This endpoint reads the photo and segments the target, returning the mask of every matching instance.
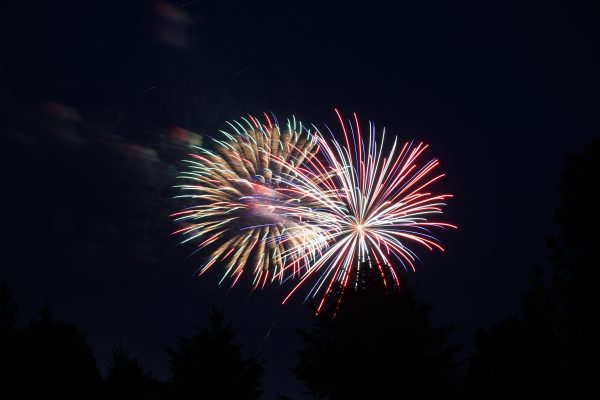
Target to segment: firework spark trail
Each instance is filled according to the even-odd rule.
[[[334,139],[331,145],[316,129],[315,133],[323,162],[316,157],[305,160],[304,167],[298,169],[297,180],[299,189],[304,197],[310,197],[313,202],[312,224],[319,226],[327,234],[323,237],[328,243],[328,247],[320,246],[317,252],[307,250],[316,247],[308,241],[298,243],[305,248],[295,250],[300,258],[285,265],[278,273],[282,275],[289,268],[301,265],[305,268],[301,278],[284,300],[284,304],[307,280],[320,273],[305,299],[322,294],[317,310],[318,313],[337,282],[343,294],[353,275],[357,278],[361,264],[375,265],[387,287],[389,279],[394,285],[399,285],[398,272],[394,266],[394,259],[405,269],[415,270],[415,261],[419,259],[409,245],[416,244],[431,250],[445,250],[431,233],[430,228],[457,228],[449,223],[428,220],[434,215],[441,214],[446,199],[451,198],[451,194],[433,194],[429,187],[445,175],[434,173],[440,162],[436,159],[423,164],[419,160],[428,147],[423,143],[405,143],[398,151],[398,141],[396,137],[388,154],[384,154],[385,128],[378,146],[374,124],[370,122],[366,145],[361,135],[360,126],[357,116],[345,123],[337,109],[336,112],[343,131],[345,146]]]
[[[218,263],[223,264],[225,271],[221,283],[228,275],[233,278],[233,287],[247,266],[251,266],[254,277],[253,287],[264,286],[269,279],[284,278],[284,266],[291,268],[293,276],[300,274],[303,264],[298,261],[315,257],[327,243],[320,225],[308,223],[313,220],[313,199],[309,199],[303,185],[297,185],[297,175],[303,173],[300,167],[310,161],[318,149],[315,136],[293,117],[283,129],[265,113],[265,123],[252,116],[228,123],[230,132],[221,131],[226,140],[213,139],[214,149],[195,147],[196,152],[185,162],[189,168],[178,177],[186,183],[176,186],[185,193],[175,197],[187,199],[192,205],[171,215],[175,221],[184,226],[174,232],[185,237],[182,243],[195,242],[198,250],[207,248],[210,255],[204,265],[198,269],[199,276]]]

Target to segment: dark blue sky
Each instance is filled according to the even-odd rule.
[[[401,5],[368,2],[356,5],[260,3],[240,5],[233,2],[90,2],[2,5],[2,50],[0,54],[0,101],[4,180],[1,278],[11,283],[20,302],[24,322],[47,300],[57,316],[83,327],[102,367],[120,337],[158,377],[168,377],[168,360],[161,346],[205,323],[208,304],[224,304],[248,351],[263,351],[268,360],[267,399],[278,392],[296,395],[301,389],[285,367],[295,364],[296,332],[311,319],[299,296],[287,306],[278,305],[287,288],[273,288],[250,294],[248,281],[231,290],[217,286],[218,272],[200,279],[191,276],[199,264],[170,237],[169,213],[178,206],[171,200],[173,177],[185,152],[185,137],[193,141],[222,127],[225,120],[247,113],[273,112],[282,118],[293,113],[302,120],[335,125],[334,106],[373,121],[404,139],[422,139],[431,144],[429,155],[438,157],[447,176],[441,187],[456,194],[448,208],[448,217],[460,230],[441,235],[448,251],[444,254],[420,254],[424,262],[416,272],[404,275],[423,298],[433,302],[435,322],[456,326],[456,339],[468,343],[474,329],[518,311],[518,292],[526,287],[528,271],[546,258],[546,239],[554,230],[553,211],[557,204],[558,180],[568,154],[576,153],[599,130],[598,25],[586,2],[405,2]]]

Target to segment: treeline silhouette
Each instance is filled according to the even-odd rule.
[[[46,305],[39,313],[39,317],[22,328],[15,327],[17,311],[15,302],[7,285],[2,283],[0,290],[0,394],[3,399],[57,398],[62,399],[202,399],[258,399],[261,394],[263,363],[257,356],[245,356],[235,340],[235,331],[225,320],[222,311],[217,308],[211,308],[208,327],[189,337],[179,337],[173,346],[165,348],[171,359],[172,378],[166,382],[159,381],[146,372],[135,357],[120,343],[114,348],[105,379],[99,372],[95,359],[83,333],[74,325],[56,320]]]
[[[596,292],[600,268],[596,251],[599,243],[600,214],[596,210],[593,193],[599,177],[600,141],[597,137],[579,156],[570,159],[560,182],[561,204],[555,215],[559,233],[549,240],[550,260],[532,272],[529,287],[521,298],[521,312],[477,332],[471,357],[464,363],[456,361],[458,346],[449,341],[450,328],[433,327],[430,316],[431,306],[418,300],[413,289],[392,290],[383,286],[366,264],[356,283],[357,289],[346,291],[342,305],[338,305],[336,295],[314,319],[314,325],[301,333],[302,342],[294,372],[312,396],[334,400],[351,398],[390,399],[413,395],[429,397],[438,395],[474,398],[527,395],[541,396],[598,397],[600,390],[595,381],[600,360],[599,301]],[[42,308],[37,319],[20,328],[16,327],[17,307],[7,285],[0,286],[0,395],[4,398],[30,398],[41,394],[49,398],[102,399],[106,398],[173,399],[201,398],[212,399],[257,399],[262,395],[263,361],[260,357],[244,354],[222,312],[214,307],[211,311],[208,326],[189,337],[181,337],[165,349],[170,358],[172,376],[166,383],[153,378],[121,343],[115,347],[106,377],[101,376],[85,336],[76,326],[54,319],[48,307]]]

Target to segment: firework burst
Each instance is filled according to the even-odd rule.
[[[177,223],[184,226],[172,233],[184,236],[183,243],[192,242],[206,254],[210,254],[205,262],[198,270],[199,276],[216,264],[222,265],[225,270],[221,283],[228,275],[233,278],[232,287],[237,282],[245,268],[251,268],[254,278],[253,287],[264,286],[270,279],[284,279],[284,265],[295,274],[301,273],[301,261],[309,260],[309,253],[314,257],[326,243],[320,225],[308,223],[313,219],[312,200],[307,198],[302,187],[297,184],[299,174],[304,176],[301,166],[311,160],[317,150],[315,136],[293,117],[283,128],[266,114],[264,123],[252,116],[228,123],[230,132],[222,131],[224,140],[213,139],[213,148],[194,147],[195,151],[186,162],[187,169],[178,176],[184,183],[177,186],[184,194],[175,197],[189,200],[190,206],[172,215]]]
[[[357,283],[361,266],[375,269],[381,277],[385,285],[399,285],[398,267],[413,270],[418,257],[412,247],[421,246],[431,250],[444,250],[432,233],[432,228],[457,228],[450,224],[430,219],[441,214],[446,199],[451,198],[451,194],[434,194],[430,186],[445,175],[436,172],[439,162],[436,158],[424,163],[421,159],[428,146],[423,143],[410,143],[398,144],[398,139],[394,137],[390,151],[384,151],[385,128],[380,143],[377,143],[375,126],[370,121],[365,142],[355,113],[353,119],[345,122],[336,110],[344,134],[345,146],[332,139],[332,146],[320,133],[316,134],[320,150],[319,155],[306,161],[307,166],[299,177],[302,181],[303,191],[315,203],[318,216],[313,221],[324,233],[329,246],[318,254],[306,252],[301,261],[306,268],[301,279],[284,300],[284,304],[296,290],[316,274],[316,282],[307,295],[307,299],[322,294],[317,310],[321,309],[325,300],[335,288],[341,288],[341,294],[353,282]],[[301,242],[300,246],[315,247],[309,242]]]

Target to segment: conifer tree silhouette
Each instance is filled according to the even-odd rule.
[[[113,349],[112,357],[109,364],[108,374],[106,379],[107,385],[106,389],[108,398],[117,398],[154,399],[160,397],[163,389],[161,383],[155,379],[143,369],[137,358],[131,355],[127,347],[120,343]]]
[[[395,398],[413,393],[431,395],[451,392],[455,373],[453,358],[454,348],[447,343],[448,330],[433,327],[430,320],[430,307],[418,301],[413,291],[404,286],[401,290],[385,287],[374,268],[364,263],[353,288],[346,289],[338,308],[338,299],[332,299],[332,305],[316,317],[312,330],[302,332],[303,346],[300,352],[300,361],[294,372],[310,392],[320,398],[338,399],[357,398]]]
[[[15,349],[14,380],[10,383],[23,399],[41,395],[47,397],[69,399],[88,399],[99,398],[101,394],[102,381],[96,365],[95,359],[83,333],[74,325],[54,319],[49,308],[46,304],[40,311],[38,320],[31,322],[18,332]]]
[[[212,307],[209,318],[209,327],[190,337],[182,337],[178,338],[174,347],[167,347],[167,351],[171,358],[171,364],[172,378],[170,383],[173,399],[208,398],[255,399],[260,398],[263,370],[263,363],[255,356],[245,357],[242,353],[241,345],[235,343],[235,330],[226,322],[222,310]]]
[[[570,395],[585,396],[600,395],[600,389],[595,382],[597,368],[589,368],[600,360],[600,317],[598,313],[600,302],[594,291],[600,275],[600,266],[596,252],[597,245],[600,241],[600,214],[592,211],[590,195],[600,174],[600,137],[596,137],[584,150],[582,154],[569,159],[560,183],[561,203],[555,217],[560,232],[549,240],[551,256],[549,269],[536,268],[530,277],[530,287],[522,297],[522,316],[512,317],[478,333],[468,375],[471,394],[477,397],[488,395],[492,387],[495,394],[519,392],[542,396]]]

